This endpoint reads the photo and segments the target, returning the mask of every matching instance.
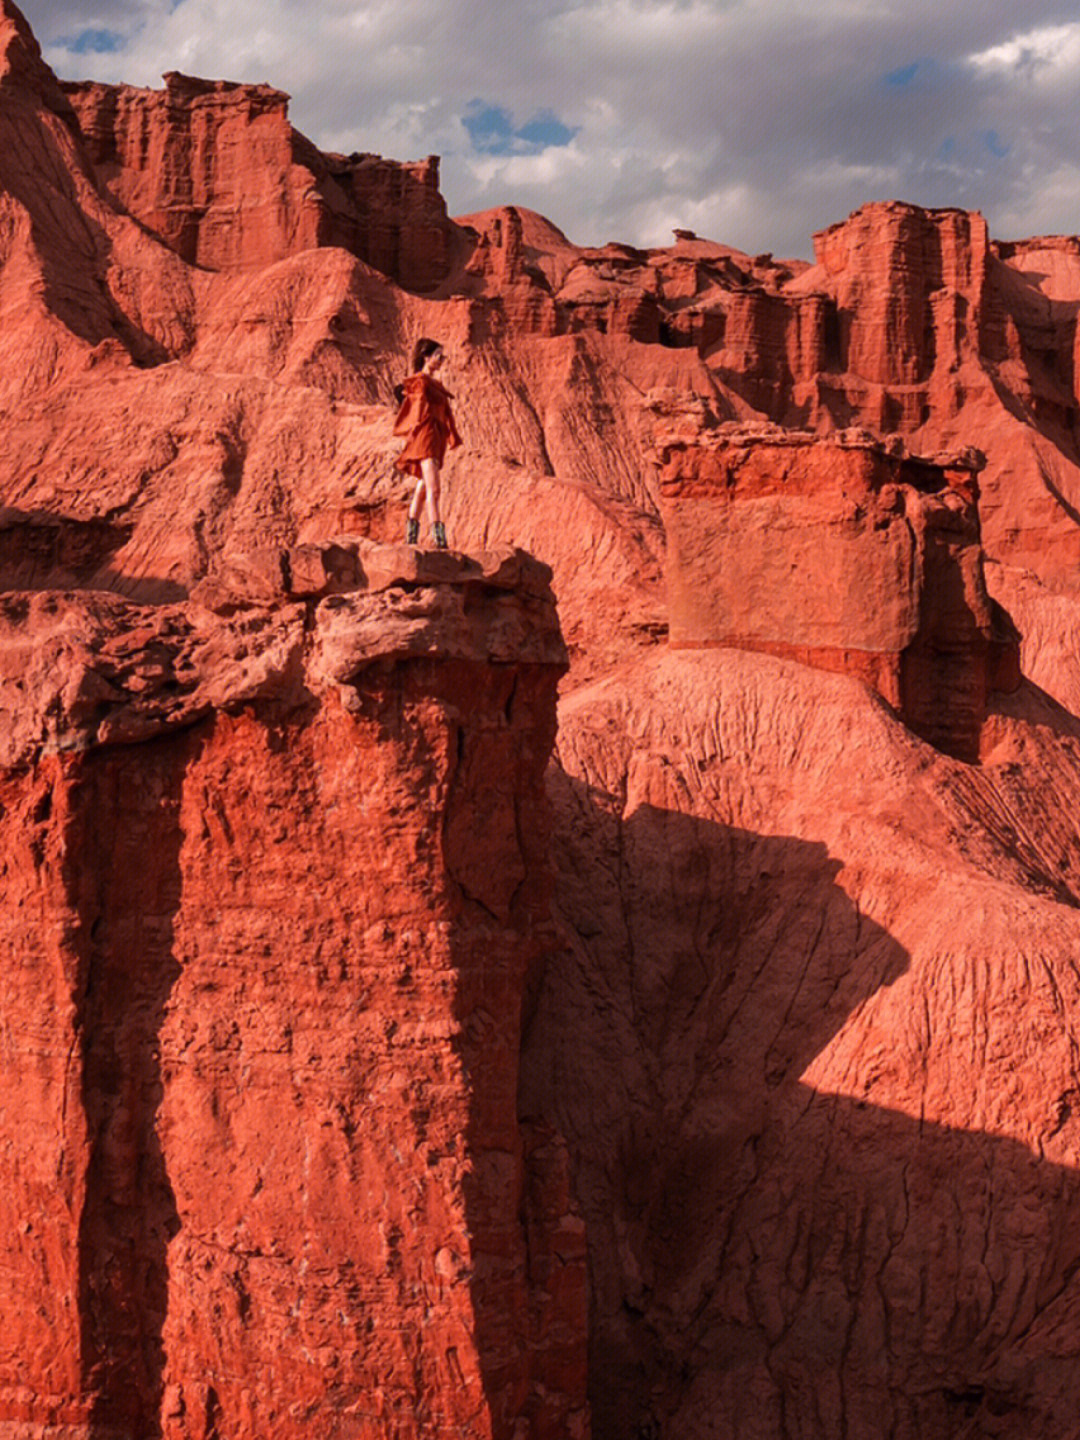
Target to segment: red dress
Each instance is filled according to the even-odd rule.
[[[421,478],[421,460],[432,457],[441,467],[446,450],[459,446],[462,442],[454,421],[449,402],[452,397],[435,377],[420,372],[403,381],[403,399],[394,424],[394,435],[409,437],[395,464],[395,468],[407,474]]]

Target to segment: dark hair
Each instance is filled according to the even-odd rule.
[[[413,347],[410,374],[417,374],[429,357],[443,348],[438,342],[430,338],[422,337],[416,341]]]

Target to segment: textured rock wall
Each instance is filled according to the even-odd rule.
[[[576,246],[540,215],[509,205],[443,228],[433,165],[322,155],[289,128],[279,92],[170,77],[163,93],[58,86],[11,0],[0,0],[0,589],[7,589],[0,654],[0,861],[4,874],[0,1193],[24,1197],[0,1230],[0,1435],[17,1440],[203,1435],[526,1431],[557,1440],[584,1430],[585,1337],[597,1440],[972,1440],[1074,1440],[1077,1409],[1077,992],[1080,478],[1076,394],[1080,251],[1072,236],[987,243],[980,217],[889,202],[867,206],[820,238],[818,264],[746,254],[682,230],[669,247]],[[478,553],[508,538],[549,562],[570,650],[552,789],[556,936],[529,918],[544,811],[528,799],[509,824],[505,786],[533,795],[536,676],[556,669],[523,562],[508,554],[481,566],[360,542],[400,537],[407,489],[393,474],[390,393],[416,333],[443,336],[464,444],[444,471],[450,544]],[[754,622],[778,620],[781,654],[668,648],[656,408],[677,428],[689,506],[702,467],[722,422],[749,423],[744,502],[773,518],[703,576]],[[805,438],[861,426],[891,460],[981,449],[978,556],[963,491],[908,474],[880,484],[836,456],[842,492],[775,478],[767,420]],[[973,653],[988,634],[979,570],[1023,633],[1024,684],[990,696]],[[517,1135],[508,1121],[516,1019],[482,1002],[465,1020],[472,969],[500,996],[519,920],[528,958]],[[913,634],[902,655],[811,644],[841,612],[849,636]],[[776,583],[752,610],[729,583],[752,546]],[[820,579],[828,604],[793,613],[792,560]],[[393,939],[370,923],[377,887],[404,916]],[[946,754],[980,719],[978,765]],[[860,681],[897,698],[909,729]]]
[[[517,1125],[517,1082],[521,999],[548,925],[543,780],[562,653],[543,571],[507,554],[485,567],[449,558],[417,577],[415,553],[365,547],[369,573],[384,559],[382,578],[268,611],[216,593],[228,615],[182,606],[141,609],[107,597],[5,596],[0,671],[7,748],[4,781],[3,1151],[6,1159],[0,1433],[18,1440],[51,1435],[129,1437],[366,1437],[584,1435],[585,1256],[557,1135]],[[528,1286],[556,1266],[567,1272],[559,1284]]]
[[[82,1379],[82,1307],[80,1303],[80,1219],[85,1195],[88,1122],[81,1100],[82,1067],[75,1029],[82,985],[78,949],[82,924],[72,892],[72,815],[62,760],[54,756],[29,773],[4,772],[0,787],[0,867],[4,899],[0,912],[2,1046],[0,1050],[0,1130],[2,1134],[4,1227],[0,1240],[0,1384],[0,1433],[18,1436],[42,1435],[46,1425],[83,1427],[69,1432],[86,1434]]]
[[[121,205],[186,262],[208,269],[235,269],[273,262],[316,244],[321,208],[310,173],[293,163],[286,95],[265,86],[244,86],[193,80],[171,73],[162,92],[90,84],[66,86],[95,170]]]
[[[987,454],[980,505],[985,542],[995,559],[1034,571],[1059,586],[1076,570],[1078,536],[1073,518],[1080,495],[1076,346],[1080,269],[1074,236],[990,243],[982,216],[950,208],[930,209],[893,201],[871,203],[815,237],[816,264],[743,254],[722,244],[682,234],[671,247],[644,250],[620,244],[577,248],[542,218],[506,208],[464,220],[480,237],[465,284],[481,289],[485,304],[512,324],[525,375],[542,375],[545,363],[524,359],[529,337],[578,339],[586,379],[575,379],[582,406],[602,377],[624,376],[646,393],[659,384],[705,401],[721,419],[761,419],[822,434],[859,426],[878,436],[901,434],[915,453],[930,454],[977,443]],[[626,485],[621,472],[627,448],[632,456],[642,429],[635,397],[604,395],[618,425],[598,417],[599,432],[619,435],[620,444],[606,457],[610,484]],[[559,472],[572,472],[576,453],[558,445],[553,420],[544,437]],[[476,324],[471,337],[478,345],[504,341],[496,326]],[[588,438],[581,434],[577,454],[587,454]]]
[[[668,541],[667,569],[670,640],[676,647],[714,645],[758,650],[859,677],[871,684],[919,734],[960,758],[976,759],[991,689],[1016,687],[1020,680],[1015,632],[987,596],[975,499],[977,491],[971,456],[938,465],[886,450],[866,437],[849,436],[842,442],[728,424],[687,436],[680,415],[658,424],[662,505]]]
[[[852,1436],[852,1440],[962,1440],[975,1434],[1070,1440],[1080,1397],[1073,1338],[1080,1323],[1080,1141],[1071,1017],[1080,1001],[1075,964],[1080,848],[1068,811],[1078,803],[1075,726],[1027,689],[994,716],[995,748],[979,768],[934,753],[851,678],[733,649],[657,652],[564,701],[551,786],[559,945],[530,1004],[523,1075],[524,1102],[567,1136],[586,1222],[594,1290],[590,1378],[596,1436],[650,1435],[685,1440]]]
[[[406,165],[376,156],[325,156],[295,132],[287,119],[288,96],[270,87],[204,81],[170,72],[162,92],[90,83],[65,85],[95,171],[117,201],[185,261],[212,271],[253,270],[321,245],[341,245],[408,288],[429,290],[448,274],[453,232],[439,189],[437,158]]]
[[[350,227],[356,232],[348,247],[385,275],[393,276],[404,287],[422,292],[434,288],[449,275],[456,244],[456,229],[449,220],[439,185],[439,158],[432,155],[421,161],[404,163],[369,154],[357,154],[347,157],[328,155],[316,169],[326,168],[331,178],[353,203],[356,218],[351,222],[338,220],[326,243],[347,243]]]
[[[954,369],[964,342],[974,344],[983,303],[989,240],[983,217],[958,210],[927,210],[896,204],[864,207],[850,219],[815,235],[815,252],[837,311],[838,368],[878,384],[898,387],[928,382],[936,368]]]

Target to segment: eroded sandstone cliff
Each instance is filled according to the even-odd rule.
[[[860,676],[915,732],[946,752],[968,760],[978,759],[992,691],[1016,690],[1020,683],[1017,636],[1008,618],[990,599],[985,587],[977,509],[977,473],[984,458],[976,452],[930,460],[909,455],[894,439],[889,448],[856,430],[827,439],[772,427],[724,424],[687,439],[679,414],[659,424],[661,502],[667,540],[669,642],[676,647],[732,647],[788,657],[823,669]]]
[[[978,214],[873,203],[815,238],[815,263],[748,255],[683,231],[669,248],[576,247],[549,220],[513,206],[448,221],[432,163],[322,155],[291,128],[280,91],[169,75],[162,91],[56,83],[12,0],[0,0],[0,861],[4,876],[0,962],[0,1434],[10,1440],[264,1440],[267,1435],[365,1436],[705,1440],[954,1440],[973,1434],[1072,1440],[1079,1400],[1077,914],[1080,903],[1080,539],[1079,244],[1073,236],[993,242]],[[442,337],[464,441],[445,472],[450,541],[477,561],[399,548],[406,494],[391,468],[390,395],[412,338]]]
[[[319,245],[343,246],[410,289],[432,289],[448,274],[454,231],[439,190],[437,156],[415,164],[403,164],[374,155],[323,155],[292,128],[287,119],[288,96],[269,87],[208,82],[170,72],[161,92],[89,83],[64,85],[96,173],[119,204],[185,261],[210,271],[256,269]]]
[[[475,562],[367,547],[351,584],[263,605],[215,591],[220,614],[195,603],[144,608],[99,592],[7,592],[2,603],[4,1068],[0,1105],[11,1229],[3,1242],[0,1427],[5,1435],[301,1436],[509,1435],[520,1416],[539,1434],[581,1433],[586,1322],[582,1228],[542,1127],[524,1137],[515,1112],[522,992],[548,930],[543,777],[564,653],[543,568],[512,552]],[[546,1305],[527,1279],[557,1257],[568,1278]],[[576,1366],[566,1364],[566,1333],[579,1349]]]

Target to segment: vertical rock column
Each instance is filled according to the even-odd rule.
[[[73,828],[65,761],[53,755],[30,770],[0,773],[0,1124],[0,1416],[0,1437],[36,1437],[49,1425],[79,1426],[72,1434],[86,1434],[87,1411],[81,1381],[81,1316],[79,1302],[79,1222],[85,1191],[87,1124],[80,1100],[82,1067],[76,1032],[78,993],[81,986],[80,923],[68,880]]]
[[[989,239],[982,215],[951,209],[926,210],[896,201],[866,205],[846,220],[814,235],[815,253],[839,313],[842,368],[872,382],[893,387],[928,383],[937,365],[945,372],[958,364],[962,351],[975,343],[984,297]]]
[[[584,1358],[572,1394],[552,1394],[538,1313],[566,1339],[566,1320],[530,1303],[526,1164],[516,1109],[521,998],[527,969],[544,943],[547,907],[542,777],[554,732],[554,689],[564,658],[543,573],[518,556],[484,565],[434,556],[438,574],[365,578],[349,593],[221,618],[194,607],[62,606],[57,633],[71,650],[63,694],[112,694],[75,714],[39,748],[82,747],[71,778],[78,861],[59,876],[55,916],[39,905],[41,934],[18,979],[16,937],[8,930],[2,972],[25,992],[57,979],[43,1003],[57,1014],[56,1056],[46,1066],[31,1054],[31,1025],[22,1028],[20,1074],[32,1078],[38,1164],[67,1176],[64,1227],[52,1223],[53,1262],[32,1239],[21,1240],[12,1307],[30,1317],[51,1304],[37,1339],[0,1369],[0,1436],[36,1440],[63,1420],[71,1440],[345,1437],[508,1437],[584,1433]],[[58,1207],[23,1169],[16,1170],[8,1220]],[[39,896],[54,881],[27,849],[26,871]],[[48,954],[58,935],[72,956],[66,970]],[[27,790],[14,834],[25,834],[34,798]],[[4,1145],[17,1145],[18,1118],[8,1110]],[[56,717],[49,695],[36,694],[34,714]],[[60,1059],[73,1053],[66,1100]],[[584,1357],[583,1291],[575,1317]]]

